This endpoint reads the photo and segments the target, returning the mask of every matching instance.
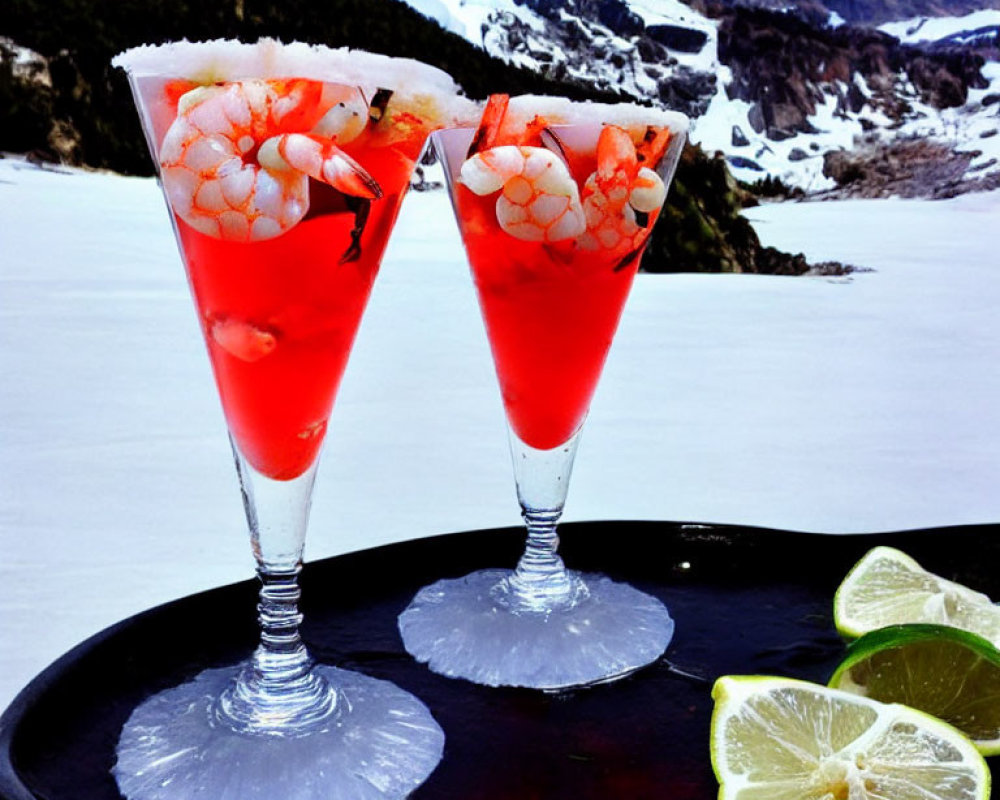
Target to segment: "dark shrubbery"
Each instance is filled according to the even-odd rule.
[[[48,151],[47,142],[53,115],[53,101],[52,92],[39,82],[18,77],[14,71],[14,52],[0,43],[0,151],[27,152],[43,148]]]
[[[800,187],[791,187],[780,179],[770,174],[763,178],[749,183],[740,182],[740,186],[756,198],[777,199],[781,200],[788,199],[802,199],[806,194]]]
[[[651,272],[703,271],[708,272],[739,272],[796,275],[806,272],[809,267],[802,255],[789,255],[773,248],[763,248],[752,226],[740,213],[742,208],[756,203],[752,196],[734,180],[721,153],[710,156],[699,148],[688,146],[683,153],[668,201],[663,211],[665,223],[658,225],[643,260],[642,269]]]

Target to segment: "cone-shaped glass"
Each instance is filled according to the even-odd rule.
[[[445,169],[454,208],[476,286],[507,416],[518,497],[528,533],[527,548],[515,570],[489,570],[425,587],[398,620],[407,650],[437,672],[486,684],[554,689],[613,680],[653,661],[663,653],[673,633],[673,623],[663,603],[624,584],[567,571],[558,555],[556,526],[563,509],[580,432],[650,232],[660,212],[684,142],[688,122],[679,114],[627,105],[578,104],[556,98],[492,96],[478,128],[443,130],[431,137]]]
[[[247,664],[209,672],[143,702],[122,730],[114,773],[124,795],[132,800],[202,797],[403,798],[438,764],[444,743],[441,731],[419,700],[388,683],[312,662],[299,636],[298,585],[313,479],[333,403],[367,300],[414,165],[431,130],[456,121],[466,107],[448,76],[418,62],[264,40],[254,45],[224,42],[139,48],[119,56],[115,63],[126,69],[168,204],[229,429],[260,579],[260,645]]]

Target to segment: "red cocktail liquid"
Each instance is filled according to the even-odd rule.
[[[573,241],[550,244],[519,240],[503,232],[496,219],[496,196],[478,196],[459,183],[455,186],[456,213],[473,274],[507,414],[514,431],[523,442],[538,449],[551,449],[565,442],[578,430],[586,415],[640,260],[639,254],[620,249],[585,250]],[[565,153],[574,178],[580,187],[597,166],[594,150]]]
[[[176,216],[177,230],[229,429],[244,457],[256,470],[276,480],[291,480],[304,472],[314,461],[321,445],[331,410],[377,271],[415,162],[428,131],[414,119],[411,134],[405,139],[366,132],[342,148],[379,183],[384,196],[371,202],[348,197],[310,178],[310,210],[303,220],[276,238],[250,243],[228,241],[200,233]]]

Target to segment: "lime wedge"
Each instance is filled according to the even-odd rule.
[[[712,720],[711,753],[713,767],[721,786],[718,800],[988,800],[990,793],[990,773],[984,760],[969,740],[954,728],[923,713],[904,706],[883,704],[863,697],[796,680],[755,676],[729,676],[718,679],[713,690],[715,708]]]
[[[926,624],[915,624],[888,627],[865,635],[851,644],[845,658],[830,680],[829,686],[888,703],[900,703],[930,714],[953,725],[967,735],[983,754],[992,755],[1000,753],[1000,651],[980,636],[951,627]]]
[[[892,625],[914,623],[932,623],[952,626],[973,632],[995,643],[1000,642],[1000,609],[985,595],[926,571],[913,559],[899,550],[882,546],[869,551],[851,570],[838,589],[834,601],[834,621],[839,632],[846,637],[854,638],[874,630]]]

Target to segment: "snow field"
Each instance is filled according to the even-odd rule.
[[[742,523],[835,533],[996,521],[1000,515],[1000,323],[994,235],[1000,211],[1000,191],[943,202],[857,201],[760,207],[750,212],[764,243],[875,268],[850,280],[729,275],[640,275],[630,299],[584,434],[565,519],[672,519]],[[250,548],[219,406],[162,199],[154,181],[80,172],[53,173],[10,159],[0,161],[0,373],[0,582],[0,708],[43,667],[86,636],[150,605],[252,575]],[[446,196],[438,192],[408,197],[340,391],[317,484],[306,559],[437,533],[519,523],[501,406],[472,286]]]

